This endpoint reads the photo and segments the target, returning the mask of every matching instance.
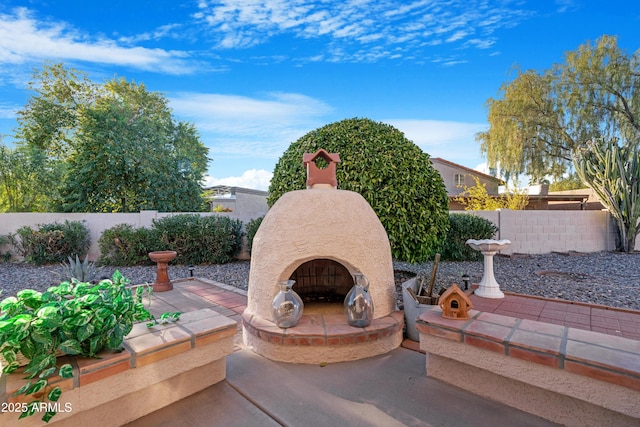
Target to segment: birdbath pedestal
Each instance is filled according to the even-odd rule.
[[[168,275],[168,263],[175,259],[178,253],[174,251],[155,251],[148,254],[151,260],[157,263],[157,276],[155,281],[153,284],[153,288],[154,292],[160,292],[172,290],[173,286]]]
[[[493,267],[493,256],[499,251],[511,244],[510,240],[496,240],[486,239],[480,240],[470,239],[465,242],[473,249],[480,251],[484,257],[484,271],[483,276],[478,288],[473,292],[477,296],[487,298],[504,298],[504,294],[500,289],[499,285],[495,279]]]

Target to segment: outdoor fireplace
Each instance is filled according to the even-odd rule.
[[[388,237],[375,213],[363,197],[354,192],[337,189],[329,174],[329,180],[313,181],[316,177],[310,171],[307,190],[292,191],[283,195],[268,212],[253,240],[247,308],[243,315],[243,339],[247,347],[269,359],[299,363],[315,363],[355,360],[385,353],[399,346],[402,340],[403,317],[401,312],[395,311],[395,290],[392,259]],[[353,275],[357,273],[365,275],[370,283],[369,291],[374,307],[373,321],[368,326],[361,328],[349,326],[341,304],[354,283]],[[297,281],[293,288],[302,298],[305,304],[302,318],[297,325],[284,329],[277,327],[271,317],[271,303],[278,290],[278,282],[291,279]],[[305,155],[305,164],[312,170],[318,157],[328,160],[329,167],[321,170],[325,173],[337,160],[337,156],[321,150],[313,155]]]

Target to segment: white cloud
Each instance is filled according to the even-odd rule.
[[[474,123],[447,121],[426,120],[387,119],[382,121],[390,124],[403,132],[408,139],[412,141],[432,157],[440,157],[470,167],[467,163],[474,161],[479,157],[479,145],[475,140],[476,133],[486,130],[488,125],[483,123]]]
[[[273,175],[271,172],[263,169],[251,169],[243,172],[241,176],[230,177],[217,179],[217,178],[210,176],[206,176],[204,182],[204,186],[207,187],[218,185],[223,185],[241,187],[259,190],[267,191]]]
[[[354,1],[336,2],[309,2],[305,0],[219,0],[199,3],[199,12],[193,17],[209,26],[220,48],[241,48],[261,44],[278,35],[291,35],[295,37],[321,39],[327,42],[319,51],[309,53],[308,58],[332,60],[371,61],[392,56],[390,47],[400,45],[405,55],[394,52],[396,59],[407,55],[422,56],[425,48],[439,45],[444,40],[464,47],[485,49],[496,41],[495,30],[513,27],[531,15],[530,11],[523,9],[521,3],[507,2],[498,5],[480,0],[448,0],[446,7],[439,2],[428,0],[413,1],[391,0],[383,2]],[[373,56],[360,52],[357,56],[352,53],[373,48],[380,49]]]
[[[134,44],[142,41],[155,40],[159,40],[166,37],[170,37],[174,38],[178,35],[178,30],[182,30],[182,26],[178,24],[166,24],[168,25],[163,25],[157,28],[152,32],[147,32],[132,36],[121,36],[118,40],[124,43],[130,44]]]
[[[332,108],[320,100],[302,94],[277,92],[265,94],[262,98],[257,98],[235,95],[204,93],[183,93],[169,97],[171,107],[177,116],[193,122],[203,135],[203,139],[210,149],[212,155],[247,155],[276,158],[283,152],[290,143],[326,122],[326,116],[332,112]]]
[[[486,161],[475,166],[473,169],[482,173],[488,174],[492,173],[491,172]]]
[[[93,38],[74,29],[62,22],[40,22],[34,19],[27,8],[17,8],[12,15],[0,14],[0,64],[19,64],[50,59],[84,61],[96,63],[120,65],[150,71],[155,71],[173,74],[183,74],[193,72],[194,68],[189,63],[189,53],[182,51],[173,51],[147,48],[139,46],[128,47],[120,45],[115,40],[104,38]]]
[[[19,109],[18,107],[13,107],[1,104],[0,105],[0,119],[14,119],[16,118],[16,114]]]
[[[405,136],[421,147],[426,147],[463,142],[469,139],[474,139],[476,133],[481,131],[486,130],[487,125],[483,123],[470,123],[449,121],[425,120],[388,119],[384,121],[404,132]]]

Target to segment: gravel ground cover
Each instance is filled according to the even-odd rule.
[[[495,276],[503,291],[596,304],[627,309],[640,310],[640,253],[625,254],[611,252],[531,255],[499,256],[494,258]],[[57,273],[59,265],[35,266],[19,263],[0,263],[0,299],[13,295],[21,289],[29,288],[44,291],[48,287],[59,283],[61,279]],[[194,276],[222,282],[243,289],[247,289],[250,263],[246,260],[226,264],[195,266]],[[466,272],[474,284],[482,279],[483,261],[473,262],[439,262],[435,291],[452,283],[462,284],[461,277]],[[98,277],[109,277],[118,268],[133,284],[153,283],[157,268],[153,265],[130,267],[102,267]],[[429,278],[433,263],[411,264],[396,262],[394,266],[398,280],[395,286],[399,287],[402,280],[422,270]],[[172,279],[189,277],[188,266],[169,265],[169,274]]]

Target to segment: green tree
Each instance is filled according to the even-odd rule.
[[[107,93],[97,99],[93,106],[84,107],[77,126],[73,150],[69,160],[69,173],[62,193],[65,211],[132,212],[147,209],[154,209],[167,212],[184,211],[200,211],[204,204],[199,183],[206,169],[207,150],[200,142],[197,132],[193,126],[185,123],[175,123],[165,98],[157,93],[148,92],[144,86],[122,80],[109,81],[105,86]]]
[[[28,85],[28,89],[34,92],[23,109],[18,112],[18,129],[16,133],[16,139],[24,144],[44,150],[49,158],[57,160],[66,160],[70,154],[73,147],[75,132],[83,107],[91,105],[101,91],[101,86],[91,82],[85,73],[71,68],[66,68],[60,63],[49,63],[44,65],[42,69],[33,70],[32,78]]]
[[[574,152],[576,171],[580,178],[591,187],[616,220],[619,235],[618,250],[625,252],[634,252],[636,237],[640,231],[639,221],[640,217],[640,153],[628,144],[620,146],[616,140],[593,140]]]
[[[44,212],[52,209],[52,205],[57,199],[57,185],[62,175],[62,171],[58,163],[50,161],[41,149],[25,146],[13,148],[0,144],[0,212]]]
[[[34,78],[29,87],[35,92],[23,110],[19,112],[19,128],[16,135],[21,146],[41,150],[49,161],[58,162],[66,174],[59,180],[61,197],[56,209],[73,212],[133,212],[145,209],[154,209],[162,211],[200,211],[205,207],[200,184],[208,163],[207,151],[193,125],[185,122],[175,122],[165,96],[147,90],[144,85],[122,79],[113,79],[101,85],[93,83],[80,71],[65,68],[62,64],[52,64],[34,72]]]
[[[581,189],[585,188],[586,184],[579,178],[577,174],[573,174],[571,175],[557,180],[551,183],[549,187],[549,191],[563,191],[568,190]]]
[[[306,188],[306,172],[302,163],[303,153],[312,153],[322,148],[330,152],[339,153],[341,160],[337,168],[338,188],[359,192],[369,203],[380,219],[389,237],[393,257],[410,262],[423,262],[435,253],[448,228],[448,199],[442,178],[429,162],[429,156],[392,126],[367,119],[354,118],[336,122],[310,132],[289,146],[277,163],[269,190],[268,204],[273,205],[285,192]]]
[[[621,144],[636,147],[640,130],[640,50],[630,55],[618,47],[616,36],[603,36],[592,44],[588,42],[580,46],[577,50],[566,54],[565,61],[541,73],[532,70],[518,71],[515,79],[502,85],[499,99],[488,99],[488,120],[491,128],[476,135],[491,168],[501,170],[507,178],[511,175],[527,174],[537,181],[548,175],[558,178],[572,168],[572,153],[591,139],[602,138],[619,138]]]

